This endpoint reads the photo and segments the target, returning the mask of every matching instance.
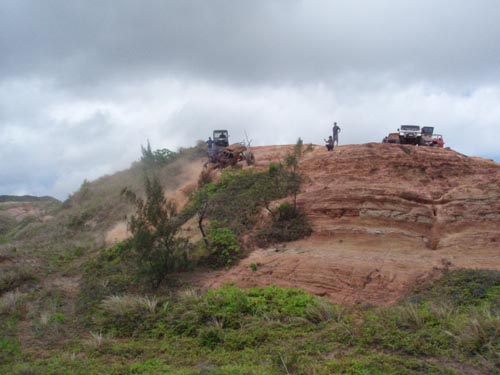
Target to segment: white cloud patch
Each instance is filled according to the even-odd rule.
[[[44,95],[43,106],[32,105],[21,125],[13,124],[0,128],[0,134],[3,144],[0,154],[2,161],[0,172],[1,179],[0,190],[5,193],[22,192],[54,195],[62,199],[78,188],[84,179],[93,179],[126,167],[140,156],[140,146],[150,140],[153,147],[174,149],[192,145],[199,139],[205,139],[217,128],[229,129],[231,141],[243,141],[246,132],[255,145],[294,143],[299,136],[307,143],[321,144],[331,130],[333,121],[337,121],[342,128],[340,144],[377,142],[404,123],[435,126],[437,132],[444,134],[447,145],[461,152],[472,155],[496,155],[498,148],[491,131],[500,121],[500,108],[496,106],[500,99],[500,89],[496,87],[484,87],[465,95],[454,95],[426,85],[403,87],[393,84],[359,94],[352,90],[318,84],[297,86],[256,86],[244,87],[222,86],[208,82],[192,81],[180,82],[174,79],[164,79],[145,83],[134,87],[115,87],[115,96],[89,99],[71,97],[47,85],[34,84]],[[5,102],[13,111],[22,110],[23,103],[16,99],[25,95],[26,85],[17,91],[10,85],[0,87]],[[10,89],[10,97],[4,91]]]
[[[336,120],[341,127],[340,144],[378,141],[404,123],[433,126],[445,137],[446,145],[464,153],[500,159],[495,137],[500,121],[500,25],[498,18],[500,3],[496,0],[479,0],[472,2],[445,0],[398,1],[394,0],[354,1],[300,0],[172,0],[122,0],[119,7],[112,1],[74,0],[5,0],[0,6],[0,194],[19,193],[48,194],[63,198],[76,189],[85,178],[93,179],[126,167],[140,156],[140,146],[149,139],[154,148],[176,149],[207,138],[215,128],[227,128],[233,141],[243,141],[246,130],[254,145],[294,143],[301,136],[306,143],[322,143]]]

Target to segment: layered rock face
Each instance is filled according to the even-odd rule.
[[[216,286],[228,281],[235,281],[242,286],[277,284],[283,286],[298,287],[329,298],[335,302],[387,304],[394,303],[413,285],[438,276],[443,269],[461,267],[500,269],[500,164],[484,159],[467,157],[449,149],[403,145],[370,143],[362,145],[339,146],[331,153],[318,146],[314,151],[305,153],[300,163],[300,170],[307,178],[297,202],[306,212],[312,223],[314,232],[310,238],[274,248],[257,250],[233,269],[205,282],[204,286]],[[277,161],[291,150],[291,145],[254,148],[258,168]],[[257,270],[249,268],[250,263],[258,265]]]
[[[438,249],[453,242],[460,242],[460,237],[465,236],[464,240],[469,241],[470,232],[475,232],[482,243],[499,241],[500,213],[500,165],[487,160],[467,157],[451,150],[438,148],[385,144],[368,144],[341,147],[323,157],[318,154],[306,156],[300,166],[309,179],[299,200],[313,222],[317,234],[349,231],[387,233],[398,233],[421,238],[431,249]],[[470,242],[468,246],[476,247],[478,243]]]

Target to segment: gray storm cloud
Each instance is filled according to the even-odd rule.
[[[234,0],[122,1],[2,0],[0,9],[0,194],[20,193],[51,194],[63,199],[85,180],[124,168],[139,157],[141,145],[150,139],[154,147],[176,148],[191,145],[198,139],[205,139],[214,128],[229,128],[233,141],[243,140],[247,131],[254,145],[293,143],[300,136],[306,142],[321,143],[335,119],[343,126],[341,144],[377,141],[403,123],[434,125],[445,135],[447,145],[464,153],[500,159],[500,151],[490,135],[497,131],[500,120],[500,49],[497,42],[500,36],[500,2],[493,0],[464,1],[438,0],[429,1],[387,0],[364,1]],[[468,139],[467,129],[474,129],[474,144]]]
[[[300,82],[337,80],[346,74],[359,74],[365,78],[382,73],[399,82],[412,82],[416,80],[429,80],[452,86],[460,84],[466,87],[499,78],[500,51],[498,47],[500,3],[495,0],[481,0],[473,2],[445,0],[409,1],[384,0],[380,1],[274,0],[241,1],[201,0],[164,1],[66,1],[62,0],[34,1],[3,1],[0,23],[3,57],[0,63],[2,77],[33,76],[51,77],[71,85],[97,84],[107,80],[140,79],[165,74],[195,76],[204,79],[217,79],[239,83]]]

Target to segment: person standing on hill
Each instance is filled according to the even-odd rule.
[[[214,142],[211,138],[210,136],[209,138],[206,142],[207,146],[208,146],[208,150],[212,150]]]
[[[335,145],[335,142],[338,147],[338,134],[340,133],[341,129],[337,124],[338,123],[334,122],[333,131],[333,141]]]

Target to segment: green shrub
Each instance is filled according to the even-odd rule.
[[[213,266],[216,267],[228,266],[234,264],[240,255],[240,248],[237,237],[230,228],[220,226],[219,222],[212,222],[211,225],[208,236],[209,246],[209,250],[208,263]]]
[[[207,219],[223,223],[237,235],[241,235],[253,229],[259,218],[259,210],[262,206],[272,213],[270,207],[272,201],[285,197],[296,190],[300,182],[297,178],[298,175],[285,170],[281,165],[272,163],[267,172],[256,172],[252,170],[232,170],[224,171],[218,183],[208,183],[192,195],[189,205],[184,209],[182,216],[184,221],[197,214],[200,230],[204,236],[203,220]]]
[[[296,318],[302,318],[307,319],[310,313],[310,307],[320,303],[329,303],[298,289],[287,289],[274,286],[252,288],[246,291],[231,285],[226,285],[220,288],[209,290],[205,295],[187,299],[181,299],[178,303],[174,303],[170,316],[170,323],[176,333],[192,336],[198,336],[201,329],[207,325],[214,325],[223,330],[228,334],[226,330],[237,330],[249,324],[253,325],[256,319],[274,319],[280,321],[291,321]],[[242,342],[246,340],[235,340],[233,332],[231,338],[232,345],[238,345],[235,341]],[[256,336],[262,337],[264,332],[254,332]]]
[[[500,308],[500,271],[494,270],[481,270],[463,269],[450,272],[446,272],[438,281],[430,285],[425,289],[416,293],[416,297],[431,299],[439,301],[446,300],[456,306],[461,308],[469,306],[478,306],[485,303],[490,303],[492,308],[499,312]]]
[[[250,288],[247,292],[251,310],[253,316],[266,316],[279,319],[287,319],[296,317],[307,318],[308,310],[311,306],[316,305],[319,301],[318,297],[309,294],[302,290],[298,289],[282,288],[275,286],[269,286],[267,287],[260,287]]]
[[[249,315],[251,311],[249,299],[246,292],[244,290],[230,286],[225,286],[218,289],[212,289],[207,292],[201,305],[199,305],[200,310],[199,311],[204,322],[217,322],[224,328],[236,328],[240,326],[244,316]]]
[[[298,208],[296,208],[288,202],[285,202],[277,207],[270,223],[259,230],[257,238],[259,245],[264,246],[270,243],[293,241],[309,236],[312,232],[312,227],[306,215]]]
[[[268,324],[261,319],[246,319],[244,327],[237,329],[227,329],[224,333],[224,348],[234,351],[244,350],[250,348],[257,348],[271,339],[273,327]]]
[[[422,305],[406,305],[389,308],[380,308],[369,311],[365,314],[365,320],[362,326],[362,334],[361,341],[366,344],[381,346],[387,349],[400,351],[412,355],[443,355],[447,354],[452,346],[452,338],[445,331],[446,326],[432,312],[426,304]]]
[[[201,328],[199,332],[198,337],[200,345],[207,347],[214,350],[216,346],[223,342],[224,338],[224,332],[220,326],[216,325],[209,325],[209,326]]]

